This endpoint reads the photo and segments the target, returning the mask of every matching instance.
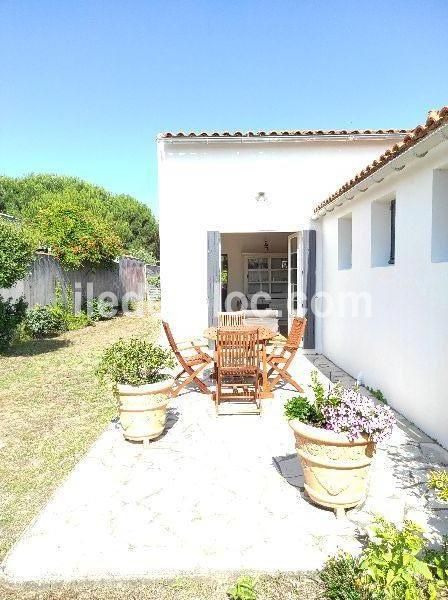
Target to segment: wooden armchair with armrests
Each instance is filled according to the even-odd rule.
[[[267,358],[268,370],[268,378],[274,374],[273,379],[268,379],[269,383],[270,390],[273,391],[276,385],[282,380],[292,385],[298,391],[302,393],[303,389],[292,377],[288,371],[302,340],[305,331],[306,323],[306,319],[302,317],[294,317],[288,336],[285,342],[275,341]]]
[[[172,334],[170,326],[167,322],[162,321],[164,330],[171,348],[177,359],[182,369],[175,378],[176,385],[171,393],[174,398],[190,383],[194,383],[203,393],[210,394],[211,392],[205,383],[198,377],[205,368],[213,363],[213,358],[206,352],[202,348],[207,345],[195,340],[189,340],[181,342],[176,342]]]

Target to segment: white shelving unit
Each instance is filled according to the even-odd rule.
[[[288,263],[287,252],[283,253],[269,253],[257,254],[247,253],[243,254],[244,262],[244,283],[245,287],[244,291],[249,301],[256,294],[262,292],[268,293],[271,299],[270,308],[280,311],[279,323],[284,325],[287,321],[288,274]]]

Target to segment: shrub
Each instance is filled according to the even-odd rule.
[[[136,300],[130,299],[127,302],[127,310],[130,312],[135,312],[137,309],[137,304]]]
[[[297,418],[305,423],[319,427],[323,427],[325,423],[325,419],[321,409],[327,405],[334,405],[339,403],[342,391],[339,385],[325,389],[324,385],[318,379],[317,370],[311,373],[311,387],[314,397],[314,402],[310,402],[307,398],[302,396],[294,397],[285,404],[285,415],[289,420]]]
[[[67,330],[68,328],[65,316],[59,309],[50,305],[44,306],[37,305],[27,312],[25,323],[26,331],[34,337],[44,337],[56,335]]]
[[[158,289],[160,289],[160,276],[158,275],[151,275],[147,277],[147,279],[148,285],[152,286]]]
[[[359,558],[355,558],[348,554],[341,554],[328,560],[319,575],[325,590],[324,597],[329,600],[435,600],[438,591],[446,591],[448,582],[448,555],[447,540],[441,550],[429,550],[424,548],[424,539],[420,527],[407,520],[401,529],[379,517],[373,526],[374,537],[368,544]]]
[[[158,261],[155,255],[149,250],[143,247],[139,246],[132,246],[129,251],[131,256],[140,260],[144,262],[149,265],[156,265]]]
[[[25,318],[27,305],[23,298],[21,298],[14,302],[10,299],[4,300],[0,295],[0,352],[4,352],[10,345],[14,337],[19,326]]]
[[[168,377],[164,370],[174,367],[174,361],[170,351],[144,340],[136,338],[121,339],[107,349],[103,354],[97,372],[100,379],[107,379],[116,384],[126,384],[136,386],[162,381]]]
[[[32,244],[18,225],[9,222],[0,217],[0,288],[9,288],[26,275],[33,256],[33,251]]]
[[[430,471],[428,475],[428,485],[430,489],[436,490],[437,494],[441,500],[448,501],[448,471],[444,470],[437,470],[435,471]]]
[[[323,415],[318,410],[315,404],[310,403],[305,397],[299,396],[292,398],[285,403],[285,415],[288,420],[297,419],[305,423],[314,425],[315,426],[320,426],[323,422]]]
[[[321,412],[324,406],[339,404],[342,391],[342,387],[338,383],[333,387],[329,386],[327,390],[325,387],[320,381],[316,370],[311,372],[311,388],[313,392],[316,406],[319,411]]]
[[[115,308],[110,300],[106,300],[99,298],[94,298],[87,301],[86,306],[86,311],[91,320],[95,322],[103,320],[107,320],[112,318],[115,316],[116,312]]]
[[[372,597],[368,591],[362,589],[360,582],[360,575],[359,560],[346,553],[343,553],[331,558],[327,561],[319,575],[324,586],[325,596],[326,600],[370,600]]]
[[[256,600],[257,597],[255,589],[255,582],[252,577],[246,576],[240,576],[237,580],[234,586],[233,586],[228,590],[227,594],[230,600]]]
[[[56,335],[65,331],[70,331],[79,329],[88,326],[92,324],[92,319],[83,311],[73,313],[73,296],[71,286],[67,285],[64,293],[62,289],[61,284],[57,282],[55,288],[55,296],[53,304],[44,306],[37,305],[28,312],[25,323],[25,332],[34,337],[42,337]]]
[[[367,387],[367,390],[380,402],[384,404],[388,404],[388,402],[386,398],[380,389],[375,389],[371,387]]]
[[[445,536],[443,547],[440,549],[427,549],[424,554],[424,560],[428,565],[433,574],[438,586],[448,592],[448,538]]]
[[[73,314],[69,314],[67,320],[67,327],[69,331],[77,330],[89,326],[93,324],[92,320],[89,317],[85,312],[80,311],[80,312]]]
[[[82,328],[92,324],[92,321],[86,313],[82,311],[75,313],[74,311],[73,292],[70,284],[66,285],[65,294],[62,289],[61,284],[57,281],[55,288],[55,296],[53,304],[51,306],[51,312],[59,318],[65,321],[65,329],[70,331]]]
[[[361,576],[361,582],[364,588],[372,593],[373,597],[388,600],[416,600],[427,597],[436,598],[436,588],[431,571],[427,563],[419,558],[424,546],[423,532],[419,526],[406,520],[401,530],[394,525],[379,517],[374,524],[374,535],[376,539],[369,543],[363,554],[360,562]]]
[[[135,312],[137,309],[137,302],[134,298],[128,297],[130,298],[125,298],[121,300],[120,304],[120,308],[122,312]]]

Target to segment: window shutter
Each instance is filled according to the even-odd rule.
[[[302,280],[304,299],[303,303],[304,313],[307,320],[307,324],[304,335],[303,346],[304,349],[315,349],[315,316],[312,307],[312,300],[316,292],[316,230],[302,230],[302,263],[303,267]]]
[[[221,300],[220,271],[220,233],[217,231],[207,231],[207,291],[208,313],[208,325],[209,327],[217,325],[217,313],[218,313]]]

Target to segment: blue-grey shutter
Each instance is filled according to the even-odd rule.
[[[217,231],[207,231],[207,291],[208,313],[208,326],[217,326],[217,315],[219,308],[221,299],[220,288],[220,233]]]
[[[315,316],[313,311],[312,300],[316,292],[316,230],[302,230],[302,249],[303,253],[302,258],[303,271],[302,275],[303,293],[304,291],[303,307],[305,310],[305,316],[307,320],[307,325],[304,336],[303,345],[304,349],[315,349]]]

